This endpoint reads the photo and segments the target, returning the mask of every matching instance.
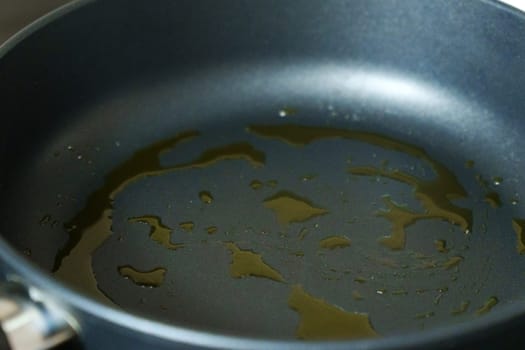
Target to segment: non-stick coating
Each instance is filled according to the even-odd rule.
[[[311,285],[312,293],[352,311],[369,312],[380,333],[387,335],[469,319],[488,297],[497,296],[501,310],[510,302],[522,308],[524,283],[519,277],[525,261],[516,251],[516,237],[511,225],[512,218],[524,217],[523,204],[510,204],[521,196],[524,124],[521,119],[524,108],[525,20],[518,14],[485,2],[397,1],[262,2],[232,1],[219,5],[212,1],[113,1],[93,2],[35,32],[0,60],[0,106],[5,125],[2,131],[2,235],[20,251],[30,252],[30,259],[49,271],[68,236],[62,226],[82,208],[86,197],[103,184],[105,174],[143,147],[189,129],[200,129],[204,136],[162,159],[168,164],[188,161],[209,147],[245,140],[266,151],[268,170],[255,170],[244,164],[227,162],[209,173],[186,172],[137,184],[115,200],[114,231],[118,231],[93,256],[93,265],[103,291],[123,307],[141,315],[199,329],[267,338],[292,338],[299,318],[286,304],[289,286],[256,279],[235,280],[228,276],[229,252],[222,245],[211,243],[173,253],[148,242],[146,227],[130,226],[125,219],[142,214],[157,214],[173,227],[190,216],[201,228],[191,236],[195,244],[206,238],[202,227],[213,224],[247,235],[268,226],[275,236],[264,256],[290,276],[290,282]],[[427,273],[401,282],[389,276],[367,289],[368,309],[352,300],[353,282],[316,280],[309,271],[293,276],[294,265],[279,260],[277,231],[283,230],[268,213],[267,218],[244,204],[250,194],[249,182],[256,178],[277,179],[283,189],[300,186],[299,178],[311,172],[328,175],[307,191],[310,199],[336,210],[336,194],[344,192],[358,221],[345,232],[351,237],[371,231],[370,245],[352,246],[356,253],[347,262],[362,266],[367,274],[384,274],[387,269],[369,272],[366,267],[370,256],[392,254],[376,243],[378,233],[389,230],[388,222],[378,219],[370,224],[385,192],[402,195],[402,201],[415,203],[406,188],[361,180],[341,189],[348,177],[344,167],[333,167],[352,158],[362,163],[386,160],[401,168],[419,164],[405,155],[343,141],[321,144],[310,151],[264,141],[244,132],[247,125],[287,123],[372,131],[424,148],[430,156],[453,170],[470,196],[458,204],[473,209],[474,223],[468,238],[455,226],[434,220],[421,226],[427,237],[409,233],[410,250],[418,251],[443,235],[456,246],[464,257],[455,282],[434,280],[427,286],[434,291],[445,286],[450,291],[436,307],[434,293],[425,297],[382,295],[381,282],[389,292],[400,287],[415,292],[419,284],[431,279]],[[168,282],[158,289],[140,289],[117,275],[117,266],[128,264],[169,269]],[[207,185],[225,202],[210,220],[195,206],[185,211]],[[489,190],[497,190],[504,206],[492,210],[482,199]],[[449,311],[467,298],[472,305],[468,316],[452,318]],[[316,240],[344,227],[327,217],[318,223],[324,228]],[[503,178],[500,186],[481,187],[475,176]],[[433,310],[436,316],[421,321],[417,315]],[[286,119],[278,115],[284,107],[294,110]],[[463,167],[467,159],[476,161],[473,170]],[[440,271],[437,278],[451,278],[451,274]]]

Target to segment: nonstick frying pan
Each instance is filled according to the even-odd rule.
[[[76,2],[33,25],[3,46],[0,62],[0,106],[3,119],[1,154],[2,255],[7,283],[29,285],[66,314],[86,348],[103,348],[117,344],[131,348],[156,347],[289,348],[361,348],[458,347],[482,338],[484,347],[507,336],[519,341],[519,320],[525,309],[522,272],[524,268],[523,143],[525,100],[525,19],[523,14],[496,3],[485,1],[227,1],[129,1]]]

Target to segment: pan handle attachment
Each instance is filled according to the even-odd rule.
[[[0,287],[0,328],[9,349],[14,350],[39,350],[50,349],[66,342],[74,338],[76,334],[73,320],[71,319],[57,306],[36,289],[16,282],[5,282]]]

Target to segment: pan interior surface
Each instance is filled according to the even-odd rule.
[[[23,43],[0,61],[5,109],[15,117],[3,132],[2,159],[6,165],[1,178],[2,236],[29,259],[65,283],[94,299],[148,318],[205,331],[270,339],[353,339],[404,334],[474,320],[509,304],[522,305],[525,282],[519,277],[525,266],[523,191],[524,126],[518,117],[525,77],[499,72],[507,90],[498,88],[493,71],[478,71],[470,56],[462,68],[454,59],[463,57],[455,40],[435,39],[430,21],[419,32],[406,23],[390,23],[390,14],[400,10],[401,2],[377,2],[375,7],[356,0],[350,6],[356,18],[343,34],[345,20],[334,3],[321,6],[331,21],[317,22],[315,6],[303,5],[304,30],[290,26],[282,39],[263,29],[292,22],[295,12],[274,1],[271,6],[234,1],[219,12],[182,2],[165,2],[163,11],[131,1],[127,16],[121,14],[122,1],[97,3],[62,19]],[[470,22],[442,4],[413,1],[414,12],[432,10],[451,21],[441,34],[447,39],[457,26]],[[33,64],[22,59],[59,36],[56,55]],[[471,39],[477,50],[512,55]],[[81,40],[56,34],[72,25]],[[483,64],[496,67],[501,57],[493,53]],[[275,11],[281,15],[264,21],[255,15]],[[195,17],[207,24],[201,32],[193,29]],[[86,23],[104,17],[99,27],[87,29]],[[188,32],[203,40],[197,45],[182,34]],[[15,100],[18,92],[34,98],[31,102]],[[327,41],[313,43],[318,31],[326,34]],[[479,3],[471,8],[473,15],[488,9]],[[483,29],[474,26],[469,32],[484,37]],[[381,41],[387,32],[398,46]],[[191,17],[177,16],[192,7]],[[363,23],[367,18],[376,24],[372,29]],[[406,43],[409,32],[418,44]],[[240,8],[246,16],[230,16]],[[214,27],[218,40],[208,39]],[[234,17],[225,28],[218,25]]]
[[[524,266],[516,233],[520,209],[517,174],[499,168],[500,155],[492,148],[480,153],[482,133],[473,144],[457,128],[472,121],[474,108],[418,81],[390,81],[397,75],[373,72],[349,73],[343,89],[330,75],[337,67],[307,67],[302,71],[298,67],[273,72],[257,66],[244,77],[222,71],[188,80],[188,91],[180,91],[185,83],[169,82],[158,87],[126,91],[79,113],[67,128],[58,127],[29,163],[20,164],[15,183],[9,186],[6,203],[24,206],[3,222],[7,232],[25,232],[11,242],[32,259],[84,293],[127,310],[180,325],[228,333],[273,338],[323,339],[341,336],[331,328],[319,331],[299,328],[300,321],[309,317],[303,302],[316,300],[364,319],[365,333],[343,334],[343,338],[402,333],[473,319],[497,306],[520,299],[522,285],[515,277]],[[250,91],[246,82],[263,73],[272,89]],[[223,94],[220,88],[203,97],[197,93],[210,84],[239,88],[237,94]],[[307,72],[324,84],[310,92],[303,86]],[[361,90],[361,96],[352,95],[352,77],[359,84],[370,81],[378,83]],[[417,107],[434,103],[435,109],[424,112]],[[404,92],[390,87],[391,83],[409,87]],[[182,101],[172,97],[175,91],[185,97]],[[335,99],[332,91],[340,91],[341,98]]]

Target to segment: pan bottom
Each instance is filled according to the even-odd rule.
[[[142,315],[180,325],[221,332],[269,338],[348,338],[395,334],[468,321],[520,298],[522,284],[514,278],[524,266],[521,257],[521,232],[518,163],[510,153],[502,163],[502,150],[486,142],[496,134],[507,135],[506,147],[515,147],[521,141],[507,136],[514,133],[484,110],[441,89],[403,74],[364,67],[316,66],[306,64],[279,68],[263,66],[225,67],[141,89],[137,87],[98,98],[89,109],[80,111],[67,122],[51,126],[51,136],[37,147],[33,157],[14,164],[9,186],[4,186],[4,204],[14,214],[3,222],[2,231],[8,240],[40,265],[88,295]],[[338,314],[347,324],[316,325],[321,314],[329,320]],[[493,125],[490,135],[483,133],[486,125]],[[338,334],[338,328],[354,329]],[[474,120],[479,128],[469,129]]]

